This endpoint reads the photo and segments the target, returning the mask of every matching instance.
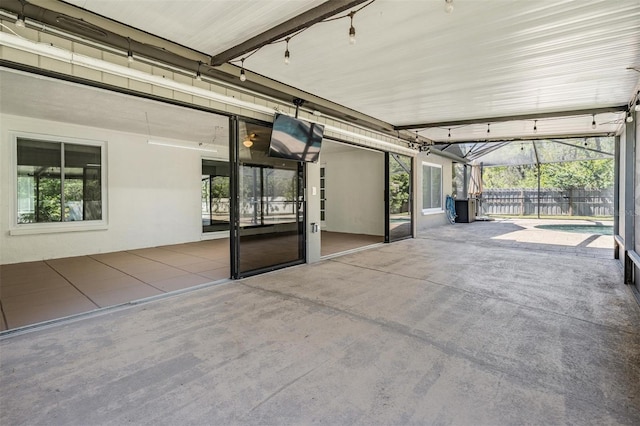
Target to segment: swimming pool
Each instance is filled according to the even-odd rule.
[[[613,235],[613,225],[592,224],[594,225],[580,224],[549,224],[547,225],[536,225],[535,228],[541,229],[562,231],[567,232],[587,234],[596,235]]]

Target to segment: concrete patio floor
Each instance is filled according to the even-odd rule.
[[[561,250],[508,237],[527,228],[510,221],[451,225],[435,229],[422,236],[323,261],[194,291],[25,333],[5,336],[0,342],[1,365],[0,424],[94,425],[151,424],[457,424],[640,424],[640,309],[629,288],[623,285],[619,263],[597,249]]]

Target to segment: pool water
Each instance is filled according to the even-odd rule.
[[[613,235],[613,225],[607,225],[597,224],[593,225],[579,224],[551,224],[547,225],[538,225],[534,228],[568,232],[577,233],[596,235]]]

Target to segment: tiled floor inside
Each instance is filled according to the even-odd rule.
[[[229,238],[110,253],[5,265],[0,265],[0,331],[11,329],[116,305],[228,278],[230,274]],[[322,231],[322,256],[330,255],[381,242],[383,237]],[[258,267],[265,265],[252,265]]]
[[[221,239],[152,248],[0,266],[0,304],[2,311],[0,330],[10,329],[128,302],[222,279],[229,278],[229,239]]]

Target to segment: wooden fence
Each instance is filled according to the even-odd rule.
[[[551,190],[545,189],[540,191],[540,216],[613,216],[614,212],[613,203],[613,189],[603,190],[583,190],[579,189],[565,190]],[[538,194],[536,189],[492,189],[483,191],[481,202],[481,214],[488,215],[504,215],[525,216],[538,214]]]

